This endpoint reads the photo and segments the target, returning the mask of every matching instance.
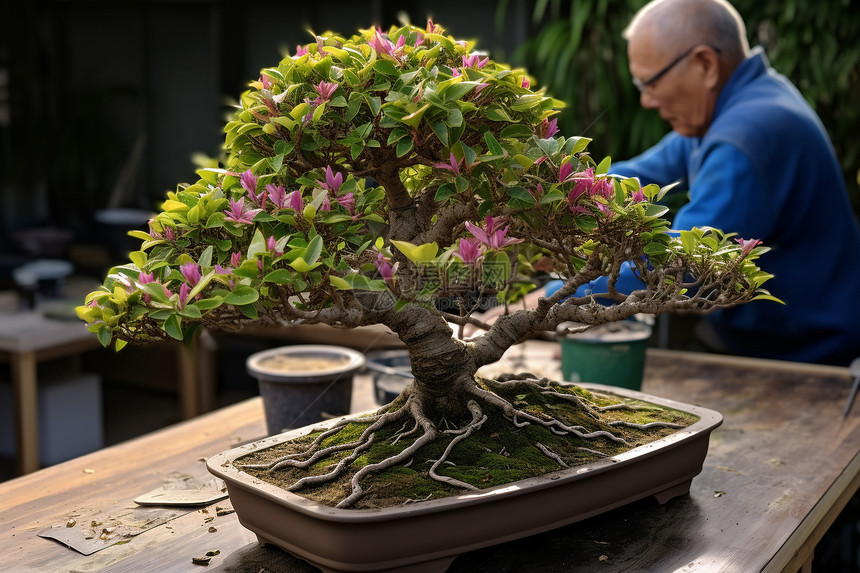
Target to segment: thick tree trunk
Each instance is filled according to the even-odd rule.
[[[428,309],[415,305],[411,305],[399,311],[390,311],[383,322],[396,332],[401,340],[407,346],[415,379],[414,388],[427,400],[438,403],[461,394],[465,385],[473,384],[477,366],[470,354],[465,343],[454,338],[451,329],[442,317]]]

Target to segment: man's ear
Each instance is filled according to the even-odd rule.
[[[710,89],[717,87],[720,83],[721,69],[719,60],[719,56],[713,48],[704,45],[698,47],[692,55],[693,60],[698,68],[706,87]]]

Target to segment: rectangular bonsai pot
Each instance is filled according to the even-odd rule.
[[[324,506],[253,477],[235,467],[232,461],[253,451],[269,447],[334,423],[334,420],[274,436],[218,454],[207,461],[208,470],[226,481],[230,498],[241,523],[257,535],[261,544],[272,543],[328,572],[366,571],[443,572],[460,553],[509,541],[570,524],[652,495],[661,503],[688,492],[692,478],[700,473],[707,452],[710,433],[723,422],[718,412],[626,389],[586,383],[584,388],[687,412],[700,418],[695,424],[655,441],[616,456],[492,488],[465,493],[461,495],[385,509],[340,509]]]

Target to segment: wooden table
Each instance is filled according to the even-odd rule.
[[[0,360],[8,361],[11,365],[12,391],[14,406],[18,470],[22,475],[39,469],[38,438],[38,399],[37,364],[42,361],[71,356],[99,347],[99,343],[94,334],[90,333],[82,322],[47,319],[37,312],[23,312],[14,314],[0,315]]]
[[[76,320],[58,320],[44,317],[40,312],[21,312],[10,314],[0,314],[0,360],[11,364],[12,391],[14,406],[18,474],[24,474],[39,470],[38,433],[38,362],[78,355],[101,347],[95,334],[89,332],[83,322]],[[179,385],[180,407],[183,418],[190,418],[199,414],[201,397],[211,396],[212,390],[207,387],[198,387],[209,378],[197,376],[194,350],[178,343],[173,345],[176,349],[178,369],[176,376]]]
[[[714,432],[702,473],[694,479],[690,494],[661,506],[650,498],[554,531],[462,555],[454,561],[449,573],[482,572],[712,572],[807,572],[815,544],[857,489],[860,476],[860,408],[842,425],[841,413],[851,383],[846,369],[662,351],[649,351],[643,391],[722,411],[726,422]],[[71,517],[105,516],[129,505],[134,497],[159,486],[173,473],[205,477],[203,458],[263,434],[264,424],[259,397],[134,440],[0,484],[0,556],[5,571],[196,571],[191,558],[218,549],[207,570],[238,572],[309,572],[317,570],[277,549],[258,547],[254,535],[240,526],[234,513],[206,522],[215,510],[194,511],[86,558],[56,542],[37,537],[36,532],[47,525],[64,523]],[[545,363],[555,344],[531,343],[529,354]]]

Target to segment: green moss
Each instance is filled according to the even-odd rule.
[[[559,435],[540,425],[517,427],[490,406],[486,405],[482,408],[488,417],[482,427],[457,445],[436,473],[482,488],[493,487],[561,469],[558,462],[540,451],[536,444],[540,443],[570,466],[591,462],[603,456],[582,449],[596,450],[610,457],[630,448],[604,437],[585,440],[571,435]],[[686,426],[699,419],[690,414],[637,401],[623,401],[634,408],[598,412],[597,408],[622,402],[617,397],[591,393],[579,387],[560,386],[551,390],[564,394],[574,394],[590,404],[586,410],[569,401],[528,390],[515,390],[501,396],[519,408],[543,420],[557,419],[570,426],[584,426],[587,432],[605,430],[623,438],[632,448],[677,431],[670,428],[641,429],[613,426],[609,423],[618,420],[644,425],[654,421],[669,422]],[[463,490],[429,478],[429,469],[443,454],[453,435],[440,432],[439,438],[414,453],[407,467],[398,466],[370,476],[361,483],[366,493],[356,507],[373,507],[388,506],[461,494]],[[394,440],[402,426],[401,422],[378,430],[373,446],[354,461],[348,473],[327,485],[297,492],[322,503],[334,505],[349,494],[349,479],[354,472],[368,464],[374,464],[398,454],[411,445],[414,438]],[[271,472],[263,470],[245,470],[265,480],[286,487],[305,476],[326,473],[350,451],[344,451],[328,457],[307,470],[288,468]],[[264,463],[289,453],[304,450],[318,433],[255,453],[237,460],[237,464]],[[352,422],[324,441],[322,447],[355,442],[369,424]],[[436,422],[440,429],[463,426],[470,420],[469,414],[464,409],[460,412],[446,412],[444,422],[438,412]]]

